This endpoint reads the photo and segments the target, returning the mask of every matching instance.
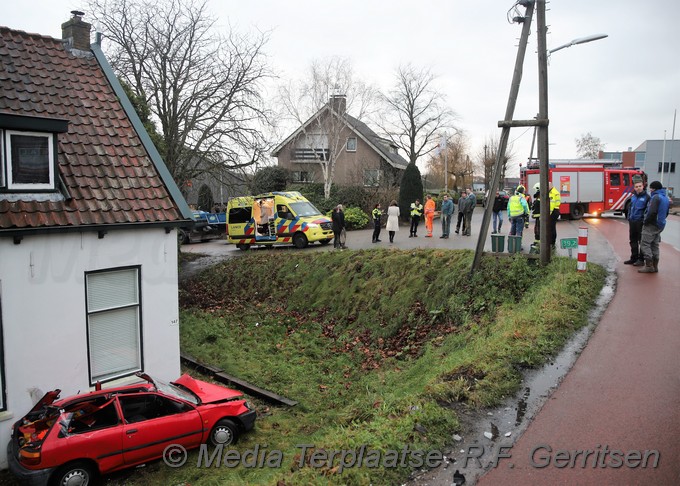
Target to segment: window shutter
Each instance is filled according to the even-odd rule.
[[[141,356],[140,307],[138,276],[138,268],[129,269],[95,273],[86,275],[87,291],[88,329],[91,381],[113,378],[142,369]]]

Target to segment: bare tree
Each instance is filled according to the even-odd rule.
[[[590,132],[588,132],[575,140],[577,148],[577,155],[582,158],[593,159],[598,159],[600,151],[604,150],[605,146],[598,137],[593,136]]]
[[[444,169],[445,167],[444,158],[446,155],[446,165],[448,168],[449,187],[457,191],[461,188],[465,187],[466,182],[471,184],[474,168],[470,163],[470,158],[468,152],[468,140],[464,133],[459,132],[448,138],[445,150],[446,154],[442,151],[436,154],[432,154],[428,160],[427,165],[428,180],[430,180],[434,183],[444,185]]]
[[[498,156],[499,138],[491,135],[486,137],[483,147],[477,153],[478,166],[484,174],[485,189],[490,190],[489,185],[491,181],[496,160]],[[500,183],[501,187],[492,189],[495,190],[502,188],[505,180],[505,174],[508,161],[511,160],[514,155],[512,151],[512,144],[510,143],[506,149],[504,158],[502,162],[501,170]]]
[[[200,174],[213,173],[218,176],[226,169],[241,169],[251,165],[266,155],[269,147],[262,134],[262,128],[271,122],[262,97],[262,82],[271,76],[263,50],[268,38],[267,34],[246,35],[230,30],[225,33],[218,32],[215,21],[208,13],[205,0],[171,0],[160,2],[145,0],[90,0],[90,7],[97,23],[108,41],[105,46],[114,71],[150,108],[153,121],[159,124],[163,142],[159,150],[174,179],[182,186]]]
[[[279,88],[279,96],[284,116],[303,129],[296,141],[296,146],[311,151],[321,170],[323,177],[325,199],[329,198],[338,158],[346,148],[345,138],[350,110],[359,120],[371,110],[375,97],[375,88],[356,78],[349,60],[338,57],[332,57],[324,60],[316,60],[311,63],[304,78],[292,82]]]
[[[396,82],[392,90],[381,97],[384,112],[375,122],[389,139],[406,153],[410,163],[414,163],[421,157],[428,155],[436,149],[441,135],[448,131],[454,133],[458,132],[454,125],[455,113],[445,105],[445,95],[434,87],[436,76],[428,69],[418,69],[408,64],[399,67],[396,74]]]

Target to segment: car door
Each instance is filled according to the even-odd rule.
[[[118,396],[124,419],[123,455],[126,465],[133,465],[161,457],[165,448],[171,444],[180,444],[189,449],[198,446],[201,442],[203,434],[201,417],[196,409],[188,403],[172,399],[161,394],[152,392]]]

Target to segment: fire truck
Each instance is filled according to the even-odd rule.
[[[561,198],[560,214],[562,218],[581,219],[585,213],[598,216],[605,212],[623,213],[627,215],[631,196],[633,192],[633,177],[637,175],[641,177],[646,186],[647,178],[644,172],[637,168],[623,168],[619,161],[608,161],[600,159],[583,159],[577,160],[555,161],[549,164],[550,175],[549,179],[560,192]],[[520,167],[520,182],[527,188],[527,192],[531,194],[534,186],[539,180],[539,171],[538,162],[531,161],[526,167]]]

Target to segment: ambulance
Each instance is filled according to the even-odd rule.
[[[333,237],[332,222],[298,192],[273,192],[256,196],[235,197],[230,199],[227,206],[227,218],[228,240],[242,250],[247,250],[252,245],[271,245],[292,244],[298,248],[304,248],[310,243],[319,242],[323,245],[328,244]]]

